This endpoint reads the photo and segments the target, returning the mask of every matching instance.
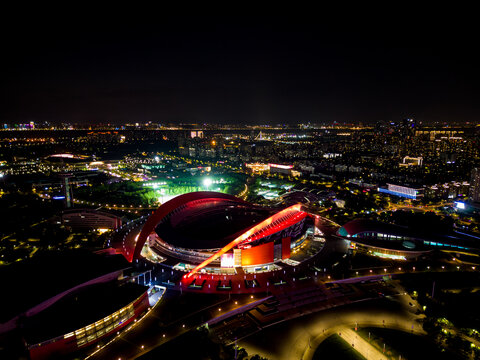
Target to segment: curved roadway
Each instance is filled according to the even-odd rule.
[[[296,359],[311,360],[319,344],[331,335],[341,333],[343,329],[351,329],[356,326],[363,327],[384,327],[424,335],[421,321],[424,315],[415,315],[417,304],[407,295],[401,295],[391,300],[384,299],[353,304],[342,307],[287,321],[263,330],[239,342],[239,345],[245,348],[249,354],[258,354],[272,360],[291,360]],[[415,307],[409,307],[408,302],[412,302]]]

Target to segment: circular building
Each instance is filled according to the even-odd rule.
[[[15,358],[23,349],[10,349],[4,342],[23,343],[25,354],[28,350],[29,359],[36,360],[62,358],[73,352],[82,351],[96,343],[110,337],[136,320],[150,308],[148,287],[132,282],[128,271],[131,266],[122,255],[110,255],[106,253],[91,253],[85,250],[44,251],[29,259],[11,264],[0,268],[0,278],[4,296],[0,297],[0,305],[2,309],[0,316],[0,358]]]
[[[293,250],[302,244],[309,234],[313,234],[314,220],[312,216],[302,209],[301,203],[282,209],[273,209],[252,204],[227,194],[212,192],[196,192],[182,195],[167,202],[151,215],[143,227],[136,244],[134,258],[138,258],[147,239],[149,247],[162,256],[178,260],[189,273],[187,277],[195,273],[208,271],[217,272],[221,269],[228,273],[244,267],[259,267],[289,258]]]
[[[430,229],[426,228],[421,231],[417,230],[415,231],[406,227],[364,219],[355,219],[345,224],[337,231],[337,235],[349,241],[350,243],[350,249],[360,252],[379,257],[397,260],[404,260],[415,259],[432,251],[437,250],[447,252],[470,254],[477,254],[479,250],[478,241],[477,237],[455,231],[445,234],[436,232],[435,229]]]

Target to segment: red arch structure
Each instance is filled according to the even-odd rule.
[[[184,278],[188,278],[195,274],[204,267],[222,255],[236,246],[246,241],[257,232],[269,226],[286,214],[293,211],[298,213],[296,217],[287,221],[280,222],[278,225],[274,226],[272,230],[266,231],[266,233],[259,235],[262,237],[281,230],[304,218],[304,217],[308,216],[306,212],[301,211],[302,205],[300,204],[295,204],[283,210],[264,220],[258,224],[252,227],[207,259],[200,264],[184,276]]]
[[[234,196],[217,192],[193,192],[178,196],[168,201],[159,207],[148,219],[144,225],[138,237],[133,255],[130,261],[140,258],[141,251],[148,237],[154,230],[157,224],[166,216],[179,207],[193,201],[206,199],[219,200],[226,200],[238,203],[246,204],[246,202]]]

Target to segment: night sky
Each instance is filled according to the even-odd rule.
[[[470,41],[469,29],[453,29],[446,24],[418,27],[407,23],[358,25],[347,27],[340,25],[322,25],[322,17],[171,17],[163,15],[155,21],[141,22],[119,21],[115,24],[84,21],[21,21],[2,26],[3,72],[0,88],[2,103],[0,110],[0,123],[36,122],[105,123],[145,122],[170,123],[274,124],[308,122],[316,123],[393,121],[408,117],[428,122],[473,121],[480,120],[480,58],[476,51],[478,40]]]

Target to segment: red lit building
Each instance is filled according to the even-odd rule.
[[[63,224],[74,229],[116,229],[122,225],[122,218],[109,213],[103,212],[97,210],[87,209],[74,209],[72,210],[67,210],[62,213],[61,218]]]
[[[175,198],[161,206],[146,222],[139,236],[136,246],[134,258],[138,257],[146,241],[154,251],[177,259],[192,266],[189,276],[207,267],[228,268],[237,268],[270,264],[290,257],[291,251],[305,240],[308,228],[313,228],[313,218],[298,204],[282,209],[272,209],[252,204],[230,195],[213,192],[197,192],[183,195]]]
[[[292,165],[274,164],[270,163],[269,165],[268,163],[270,173],[273,174],[277,173],[279,174],[286,175],[290,175],[292,170],[294,166]]]
[[[21,337],[32,360],[61,358],[70,353],[84,350],[98,341],[115,333],[135,320],[149,308],[148,287],[132,282],[125,272],[130,269],[130,265],[122,255],[96,254],[82,250],[41,253],[30,259],[0,268],[0,276],[5,295],[0,298],[0,305],[3,310],[0,314],[0,334],[14,338]]]
[[[24,337],[27,345],[31,360],[39,360],[55,358],[80,350],[98,342],[99,340],[115,333],[128,325],[149,309],[149,304],[147,292],[148,288],[134,283],[125,283],[120,286],[113,284],[92,286],[71,296],[62,299],[45,311],[25,321],[25,333]]]

